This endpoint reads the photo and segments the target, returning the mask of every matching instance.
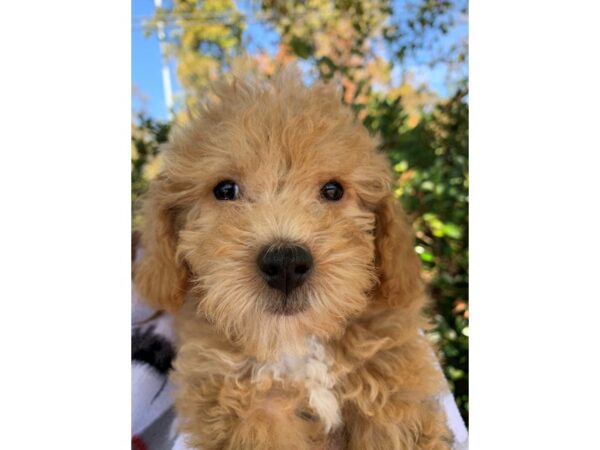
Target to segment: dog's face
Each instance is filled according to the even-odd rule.
[[[216,85],[213,97],[197,119],[175,134],[165,152],[165,169],[150,189],[146,206],[145,255],[136,271],[136,285],[150,301],[173,310],[188,294],[198,299],[198,311],[248,354],[266,360],[282,352],[301,351],[306,338],[312,335],[328,339],[340,334],[348,320],[363,311],[375,297],[391,295],[381,291],[384,284],[401,296],[418,287],[418,267],[412,251],[403,251],[394,240],[410,241],[410,233],[397,215],[389,188],[387,161],[376,150],[376,143],[340,102],[334,89],[323,84],[306,89],[296,75],[287,73],[265,86],[237,81]],[[389,263],[412,269],[394,281],[384,266]]]

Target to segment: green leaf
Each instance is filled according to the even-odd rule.
[[[398,163],[394,165],[394,171],[398,173],[400,173],[405,172],[408,168],[408,162],[405,160],[403,160]]]
[[[434,258],[432,253],[427,251],[424,251],[420,256],[422,261],[426,262],[430,262],[433,261]]]
[[[291,40],[290,45],[295,54],[299,57],[303,59],[307,59],[313,54],[313,49],[311,45],[308,41],[294,36]]]
[[[447,223],[443,225],[442,229],[444,234],[453,239],[460,239],[462,236],[462,232],[461,228],[457,225],[453,223]]]

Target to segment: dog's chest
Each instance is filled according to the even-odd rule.
[[[266,363],[255,363],[252,372],[252,380],[257,383],[266,378],[271,378],[275,380],[284,382],[289,380],[295,383],[302,383],[308,393],[308,403],[318,415],[328,433],[342,423],[339,403],[333,391],[336,379],[332,372],[332,360],[327,354],[324,346],[318,339],[311,337],[306,340],[306,352],[302,354],[285,354],[279,361]]]

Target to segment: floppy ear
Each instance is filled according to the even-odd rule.
[[[394,198],[390,190],[383,198],[376,207],[376,228],[375,232],[376,260],[380,282],[376,298],[389,306],[407,306],[421,297],[424,291],[424,284],[420,275],[420,261],[414,250],[414,240],[412,230],[398,200]]]
[[[188,276],[186,264],[176,256],[177,229],[176,223],[178,210],[177,206],[171,198],[167,190],[167,182],[164,177],[160,176],[152,182],[149,190],[143,200],[142,209],[144,223],[141,230],[141,245],[144,253],[134,266],[134,282],[140,296],[150,305],[156,309],[172,312],[176,311],[183,303],[187,285]]]

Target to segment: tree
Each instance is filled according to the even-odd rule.
[[[233,58],[239,54],[242,35],[245,25],[243,17],[232,0],[205,0],[200,2],[192,0],[173,0],[170,7],[159,10],[148,28],[148,32],[153,32],[158,21],[166,22],[170,43],[170,54],[177,62],[177,77],[185,92],[185,105],[192,108],[200,96],[203,88],[211,81],[215,79],[229,67]]]

